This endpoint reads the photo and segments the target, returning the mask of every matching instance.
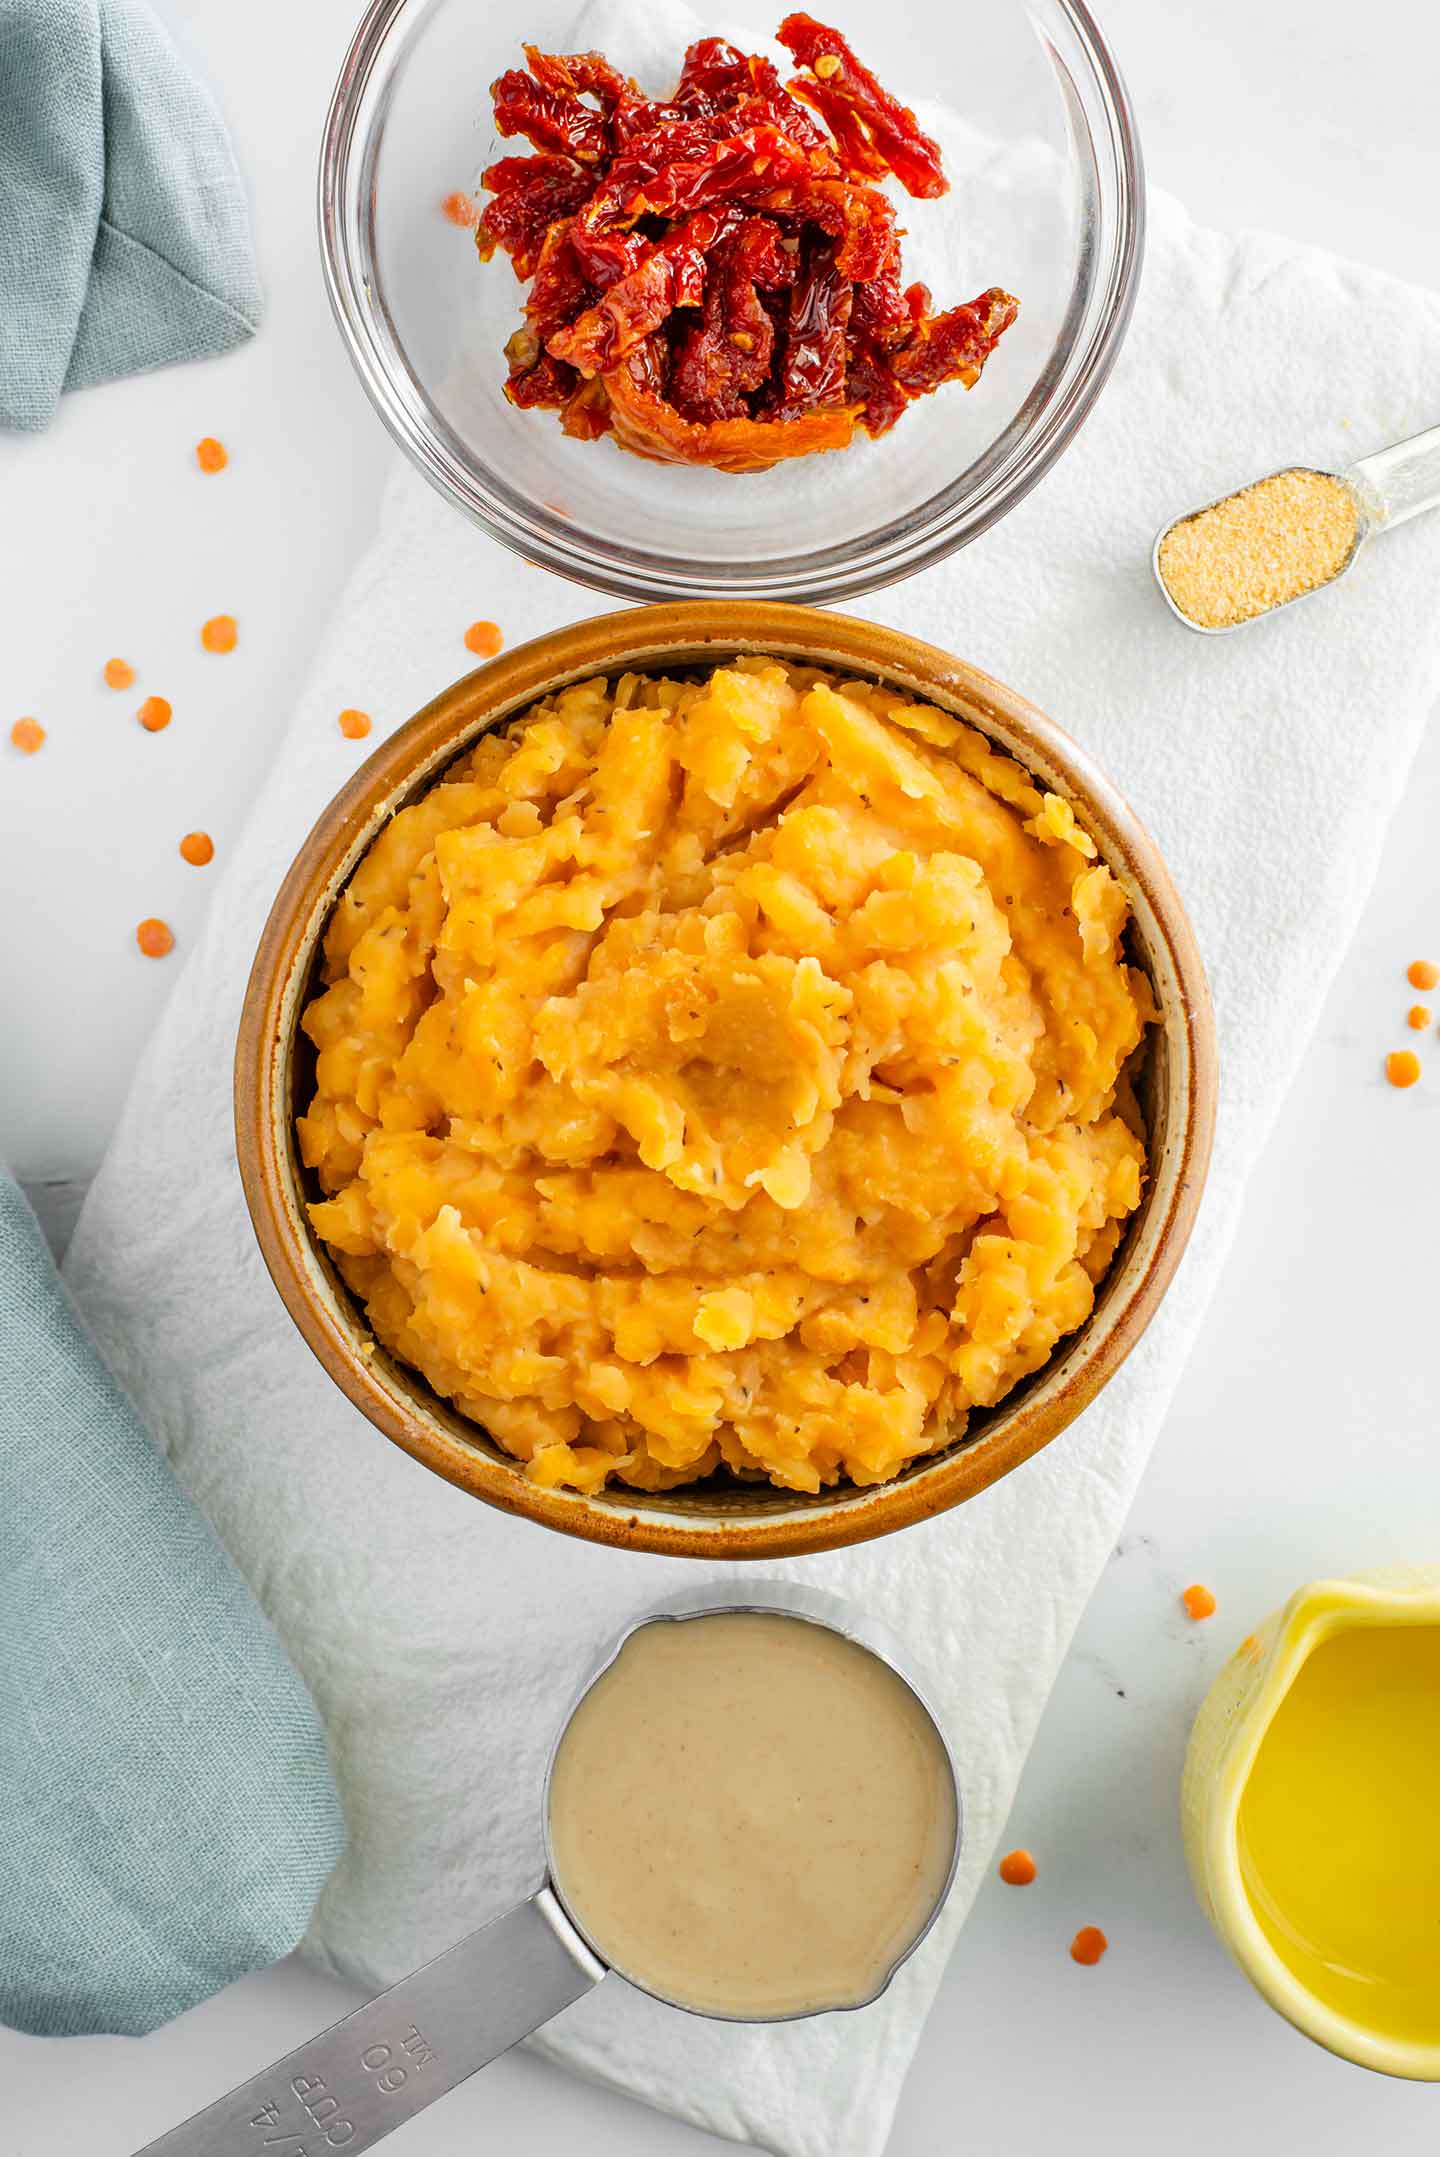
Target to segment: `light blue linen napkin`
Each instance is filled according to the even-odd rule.
[[[315,1706],[246,1585],[104,1366],[58,1280],[37,1222],[22,1194],[0,1167],[0,2020],[33,2034],[143,2033],[297,1945],[346,1837]]]
[[[217,355],[254,333],[262,308],[244,191],[219,113],[142,0],[0,0],[0,424],[30,430],[47,426],[63,389],[88,386],[168,363]]]

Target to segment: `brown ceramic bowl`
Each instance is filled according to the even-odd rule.
[[[1096,1395],[1139,1339],[1174,1273],[1193,1224],[1209,1159],[1217,1085],[1216,1051],[1206,978],[1183,908],[1151,838],[1077,745],[1027,701],[967,664],[923,643],[857,619],[787,605],[749,601],[677,603],[607,614],[529,642],[454,684],[380,747],[325,811],[282,884],[263,934],[245,1000],[236,1055],[236,1128],[241,1178],[264,1259],[296,1326],[336,1383],[378,1429],[430,1469],[491,1504],[558,1530],[633,1550],[716,1558],[769,1558],[836,1547],[906,1527],[969,1498],[1054,1439]],[[710,666],[740,651],[771,653],[893,683],[967,719],[1074,806],[1130,898],[1132,958],[1151,976],[1162,1018],[1147,1051],[1139,1088],[1148,1128],[1150,1183],[1083,1329],[1063,1343],[1050,1362],[952,1445],[879,1487],[842,1486],[813,1497],[724,1480],[653,1495],[622,1489],[593,1496],[534,1486],[517,1462],[382,1348],[306,1223],[307,1182],[292,1135],[310,1073],[297,1019],[312,989],[320,941],[334,902],[372,839],[394,810],[423,793],[478,736],[563,685],[592,674]]]

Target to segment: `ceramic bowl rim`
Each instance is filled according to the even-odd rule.
[[[588,618],[525,643],[451,685],[381,745],[325,808],[284,878],[262,934],[243,1003],[235,1059],[236,1144],[241,1180],[262,1257],[294,1324],[336,1384],[381,1432],[433,1471],[499,1508],[594,1542],[674,1556],[767,1560],[841,1547],[921,1521],[973,1496],[1049,1443],[1088,1405],[1138,1342],[1175,1272],[1195,1219],[1208,1166],[1218,1086],[1217,1053],[1205,969],[1177,892],[1151,837],[1081,748],[1025,699],[966,662],[902,633],[851,617],[773,601],[679,601]],[[376,1348],[331,1277],[302,1214],[291,1128],[288,1064],[302,995],[325,922],[356,861],[397,805],[429,786],[475,736],[567,682],[617,670],[716,663],[739,652],[765,652],[893,683],[959,714],[1071,801],[1122,883],[1173,988],[1169,1005],[1161,998],[1166,1055],[1165,1138],[1140,1217],[1146,1231],[1123,1243],[1088,1321],[1012,1401],[995,1409],[981,1433],[870,1489],[844,1485],[818,1496],[766,1493],[760,1506],[698,1513],[677,1509],[676,1494],[625,1491],[592,1497],[538,1486],[445,1404]]]

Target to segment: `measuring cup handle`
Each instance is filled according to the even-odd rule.
[[[573,1929],[548,1886],[512,1909],[138,2153],[136,2157],[300,2157],[355,2157],[586,1993],[607,1973]]]
[[[1425,510],[1440,506],[1440,426],[1436,426],[1355,463],[1344,476],[1362,495],[1374,523],[1388,529]]]

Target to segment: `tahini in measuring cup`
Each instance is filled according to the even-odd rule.
[[[901,1645],[886,1628],[832,1596],[784,1583],[687,1593],[640,1616],[613,1644],[565,1719],[550,1758],[543,1797],[547,1877],[534,1895],[154,2143],[139,2157],[264,2157],[278,2146],[357,2155],[614,1973],[672,2006],[722,2019],[761,2022],[862,2007],[879,1996],[931,1926],[952,1884],[961,1838],[961,1802],[954,1761]]]

